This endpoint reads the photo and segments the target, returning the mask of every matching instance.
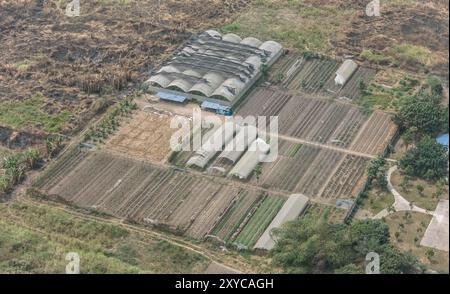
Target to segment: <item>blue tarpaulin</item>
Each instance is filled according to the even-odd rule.
[[[437,137],[436,140],[438,143],[447,147],[449,147],[449,134],[447,133],[448,134],[444,134]]]
[[[160,99],[165,100],[177,102],[183,103],[182,102],[186,101],[187,98],[184,96],[177,95],[165,92],[158,92],[157,95]]]
[[[204,108],[216,110],[226,111],[230,111],[230,107],[221,105],[220,104],[208,101],[204,101],[201,105],[202,108]]]

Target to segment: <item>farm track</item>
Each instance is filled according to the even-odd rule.
[[[201,255],[202,256],[225,267],[232,268],[232,266],[236,266],[241,270],[249,272],[250,270],[248,263],[239,258],[224,254],[215,250],[210,249],[206,247],[194,244],[180,237],[179,237],[165,233],[161,233],[149,228],[145,228],[125,223],[123,219],[107,217],[100,217],[87,214],[82,212],[78,212],[74,209],[70,207],[68,208],[57,203],[43,200],[39,201],[31,199],[32,198],[22,196],[19,201],[30,205],[47,207],[49,206],[53,208],[67,213],[73,217],[83,220],[89,220],[105,224],[109,224],[121,227],[131,232],[135,233],[143,238],[142,245],[146,244],[146,238],[161,240],[176,246]],[[32,230],[42,234],[46,234],[45,232],[29,227]],[[222,263],[225,260],[231,261],[232,265]]]

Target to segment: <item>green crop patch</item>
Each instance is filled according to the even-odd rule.
[[[22,101],[7,101],[0,103],[0,123],[8,125],[16,128],[33,127],[41,128],[45,131],[50,133],[59,132],[70,119],[72,115],[67,111],[56,112],[52,114],[46,112],[44,109],[46,103],[45,98],[40,95],[35,96]]]

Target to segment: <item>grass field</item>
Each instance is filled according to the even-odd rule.
[[[63,129],[72,116],[70,112],[66,111],[59,111],[58,109],[54,109],[52,114],[48,113],[53,111],[48,109],[44,110],[45,107],[49,108],[44,97],[40,95],[37,95],[26,100],[20,101],[11,101],[0,103],[0,123],[8,125],[16,128],[35,127],[33,128],[39,127],[48,132],[58,132]]]
[[[404,251],[408,251],[418,258],[421,263],[433,270],[443,273],[448,273],[449,269],[448,267],[449,257],[448,253],[446,252],[422,246],[420,246],[420,242],[428,226],[432,216],[414,212],[397,212],[385,218],[386,223],[389,225],[391,237],[391,242]],[[427,256],[427,252],[433,252],[430,258]]]
[[[67,262],[64,258],[68,252],[77,252],[80,256],[80,269],[82,273],[198,273],[204,271],[210,262],[202,256],[171,244],[165,241],[150,239],[143,240],[133,232],[117,226],[77,218],[65,212],[45,206],[38,206],[22,203],[11,203],[9,204],[0,204],[0,273],[64,273]]]
[[[394,196],[390,192],[381,190],[375,187],[372,187],[367,191],[365,196],[362,201],[360,208],[364,210],[369,210],[374,216],[382,210],[391,206],[394,204]]]
[[[355,12],[350,6],[345,8],[339,8],[332,4],[323,4],[319,5],[315,4],[310,1],[294,0],[256,0],[250,9],[246,10],[236,18],[233,22],[222,27],[222,32],[230,32],[243,35],[251,35],[265,40],[272,39],[276,41],[282,42],[285,47],[297,50],[299,52],[330,52],[332,48],[331,40],[337,37],[337,35],[342,33],[342,28],[349,22],[350,16]]]
[[[443,183],[430,182],[428,181],[403,175],[399,170],[393,173],[391,180],[393,185],[396,189],[402,196],[415,205],[428,210],[434,211],[438,203],[442,199],[448,199],[449,191],[448,186]]]

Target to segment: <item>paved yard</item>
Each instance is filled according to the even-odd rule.
[[[449,200],[441,200],[438,205],[433,215],[433,218],[428,227],[421,242],[421,245],[449,252]]]

